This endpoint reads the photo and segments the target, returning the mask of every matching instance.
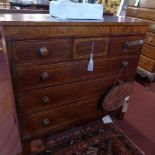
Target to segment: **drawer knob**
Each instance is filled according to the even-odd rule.
[[[135,10],[134,11],[133,9],[132,14],[134,17],[137,13],[137,11]]]
[[[152,42],[153,41],[152,37],[148,37],[147,40],[148,42]]]
[[[48,56],[49,52],[47,48],[46,47],[42,47],[41,49],[40,47],[40,55],[43,56],[43,57]]]
[[[50,98],[48,96],[44,96],[42,99],[42,103],[44,104],[48,104],[50,102]]]
[[[121,64],[122,67],[125,68],[128,66],[128,61],[122,61]]]
[[[155,24],[151,24],[151,29],[154,30],[155,30]]]
[[[42,121],[43,126],[47,126],[52,122],[47,118]]]
[[[43,72],[42,74],[41,72],[40,78],[41,76],[41,80],[46,81],[44,80],[48,80],[50,76],[49,75],[47,72]]]

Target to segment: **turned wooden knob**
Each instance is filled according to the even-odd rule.
[[[152,30],[155,30],[155,24],[151,24],[151,26],[150,26]]]
[[[150,42],[154,41],[153,40],[153,38],[151,37],[147,37],[147,41]]]
[[[45,47],[44,47],[40,48],[39,52],[40,50],[40,55],[44,57],[47,56],[48,56],[49,52],[47,48]]]
[[[125,68],[126,67],[128,66],[128,61],[122,61],[121,64],[121,66]]]
[[[40,76],[41,80],[43,80],[44,81],[49,79],[50,76],[49,75],[47,72],[43,72],[43,74],[42,72]]]
[[[50,102],[50,98],[48,96],[44,96],[42,99],[42,103],[44,104],[48,104]]]
[[[47,126],[52,122],[47,118],[42,121],[43,126]]]
[[[137,13],[136,9],[135,11],[134,9],[132,12],[132,16],[133,14],[135,16]]]

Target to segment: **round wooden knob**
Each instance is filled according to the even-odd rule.
[[[155,30],[155,24],[151,24],[151,26],[150,26],[152,30]]]
[[[43,72],[42,74],[41,72],[40,78],[41,76],[41,80],[46,81],[44,80],[48,80],[50,76],[49,75],[47,72]]]
[[[128,61],[122,61],[121,64],[121,66],[125,68],[126,67],[128,66]]]
[[[49,52],[47,48],[46,47],[42,47],[41,49],[40,47],[40,55],[43,56],[43,57],[48,56]]]
[[[148,42],[152,42],[153,40],[153,38],[152,37],[148,37],[147,40]]]
[[[52,122],[47,118],[43,120],[42,123],[44,126],[47,126]]]
[[[135,11],[134,9],[132,12],[132,16],[133,14],[135,16],[137,13],[136,9]]]
[[[50,98],[48,96],[44,96],[42,99],[42,103],[44,104],[48,104],[50,102]]]

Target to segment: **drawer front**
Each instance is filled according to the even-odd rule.
[[[87,99],[91,98],[95,96],[102,96],[107,89],[109,89],[113,83],[116,76],[113,76],[109,78],[101,78],[96,80],[92,80],[79,82],[74,82],[74,83],[57,86],[50,87],[34,91],[26,93],[19,95],[18,100],[19,113],[23,114],[27,114],[40,111],[40,110],[44,110],[52,107],[56,107],[61,105],[75,102],[79,101],[83,99]],[[93,87],[96,85],[98,87]]]
[[[153,0],[141,0],[139,4],[139,7],[145,8],[149,8],[154,9],[155,7],[155,1]]]
[[[140,58],[138,66],[139,66],[144,69],[151,72],[155,72],[155,60],[152,59],[141,55]]]
[[[146,56],[155,60],[155,47],[145,44],[143,47],[142,54],[142,55]]]
[[[155,46],[155,34],[153,33],[147,33],[146,36],[145,43],[146,43],[152,46]]]
[[[74,42],[73,57],[74,59],[89,58],[91,51],[92,53],[92,48],[94,49],[93,54],[94,52],[94,57],[98,56],[102,56],[106,54],[108,46],[109,40],[109,38],[105,38],[107,37],[103,38],[85,38],[75,39]]]
[[[14,63],[18,64],[25,63],[29,63],[39,61],[55,61],[66,60],[70,59],[70,43],[69,39],[55,39],[51,40],[45,40],[39,41],[41,40],[31,41],[16,41],[12,42],[12,52]]]
[[[86,117],[91,116],[91,121],[97,117],[101,116],[102,112],[103,113],[100,109],[98,105],[99,98],[95,98],[88,101],[84,101],[71,105],[62,106],[58,108],[53,109],[44,111],[37,114],[34,114],[24,118],[21,118],[20,121],[21,130],[23,137],[29,137],[37,135],[47,134],[50,130],[50,132],[54,132],[58,130],[63,129],[64,126],[70,126],[74,123],[78,124],[76,123],[79,121],[81,125],[81,123]],[[89,121],[87,118],[87,122]]]
[[[127,11],[127,16],[135,17],[136,18],[140,18],[148,20],[155,20],[155,10],[143,8],[135,8],[129,7]]]
[[[135,54],[139,55],[141,51],[143,44],[143,37],[141,36],[130,36],[126,37],[113,37],[111,38],[108,52],[108,55],[114,55],[112,56],[122,55]]]
[[[26,69],[16,69],[15,78],[16,87],[18,91],[25,91],[33,89],[39,87],[54,85],[65,83],[73,81],[77,81],[81,80],[88,79],[95,77],[102,76],[107,77],[105,76],[112,75],[118,72],[123,61],[128,61],[128,67],[133,69],[136,68],[138,61],[138,57],[136,56],[132,56],[130,57],[118,58],[108,59],[102,60],[104,59],[94,59],[94,70],[93,72],[89,72],[87,71],[88,61],[84,60],[85,61],[80,61],[56,65],[54,66],[49,66],[45,67],[43,66],[39,67],[37,66],[32,68]]]

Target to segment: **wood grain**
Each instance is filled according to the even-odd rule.
[[[149,24],[148,29],[148,31],[146,35],[144,47],[142,51],[142,54],[140,58],[139,65],[141,67],[147,71],[151,73],[154,73],[154,69],[155,53],[155,33],[155,10],[151,8],[154,7],[155,9],[154,5],[155,3],[152,1],[147,2],[149,1],[142,0],[141,2],[140,0],[140,8],[136,7],[128,7],[127,14],[128,16],[136,18],[141,19]],[[148,7],[151,6],[150,8]],[[146,74],[145,72],[144,75]],[[148,76],[147,74],[146,77]],[[141,8],[142,7],[144,8]]]
[[[10,43],[12,47],[11,47],[13,58],[13,60],[15,64],[20,63],[20,64],[25,63],[34,62],[42,60],[43,61],[54,61],[69,60],[70,58],[70,54],[69,56],[70,50],[70,43],[69,39],[54,39],[52,40],[43,40],[37,41],[39,40],[26,41],[28,42],[22,41],[18,41],[12,42]],[[47,55],[43,55],[41,52],[41,49],[44,48],[48,51]],[[59,51],[61,52],[56,52]]]
[[[146,56],[155,60],[155,48],[152,46],[145,44],[142,51],[142,55]]]
[[[126,67],[132,68],[132,69],[136,67],[138,61],[138,57],[136,56],[132,56],[130,57],[115,58],[111,59],[112,58],[106,59],[94,59],[94,66],[95,68],[93,72],[88,72],[87,69],[88,64],[88,60],[84,60],[82,61],[80,60],[75,62],[71,62],[60,64],[44,66],[35,66],[28,68],[16,68],[16,71],[14,80],[16,85],[16,89],[18,92],[22,92],[38,88],[43,88],[41,87],[49,86],[66,83],[76,81],[82,80],[86,80],[100,76],[102,76],[107,75],[105,76],[116,74],[120,68],[122,61],[126,61],[130,64]],[[48,74],[48,78],[47,78],[43,80],[40,76],[44,73]]]
[[[152,59],[142,55],[141,54],[140,59],[138,66],[142,67],[143,68],[152,73],[155,72],[155,60]]]
[[[0,135],[0,154],[5,155],[11,154],[12,155],[16,155],[21,152],[21,147],[19,134],[18,127],[16,120],[16,115],[14,109],[14,102],[12,89],[11,85],[10,76],[7,59],[6,55],[5,44],[3,41],[3,51],[0,51],[0,93]],[[3,39],[3,34],[2,36],[2,41]]]
[[[143,19],[151,20],[155,21],[155,10],[153,9],[142,8],[132,7],[128,7],[127,11],[127,15],[131,17],[133,17]]]

